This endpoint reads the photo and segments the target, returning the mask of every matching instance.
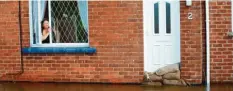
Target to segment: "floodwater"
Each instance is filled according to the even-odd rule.
[[[181,86],[168,86],[154,87],[138,85],[130,85],[108,84],[89,84],[71,83],[38,83],[20,82],[13,83],[11,82],[3,82],[5,83],[0,83],[0,91],[206,91],[205,88],[205,86],[191,86],[187,87]],[[233,84],[211,84],[211,91],[233,91]]]

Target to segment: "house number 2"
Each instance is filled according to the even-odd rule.
[[[192,17],[192,13],[190,11],[188,14],[188,18],[189,20],[194,19]]]

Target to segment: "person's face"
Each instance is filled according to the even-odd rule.
[[[43,22],[43,27],[44,29],[48,29],[49,27],[49,22],[47,20]]]

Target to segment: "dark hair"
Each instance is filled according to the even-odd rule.
[[[45,18],[41,21],[41,27],[42,33],[44,28],[43,25],[43,24],[46,20],[47,21],[49,20]]]

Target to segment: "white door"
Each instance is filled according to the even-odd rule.
[[[170,64],[172,64],[180,62],[180,5],[179,0],[175,1],[176,0],[144,0],[143,3],[143,8],[144,36],[144,70],[149,72],[153,72],[160,68]]]

